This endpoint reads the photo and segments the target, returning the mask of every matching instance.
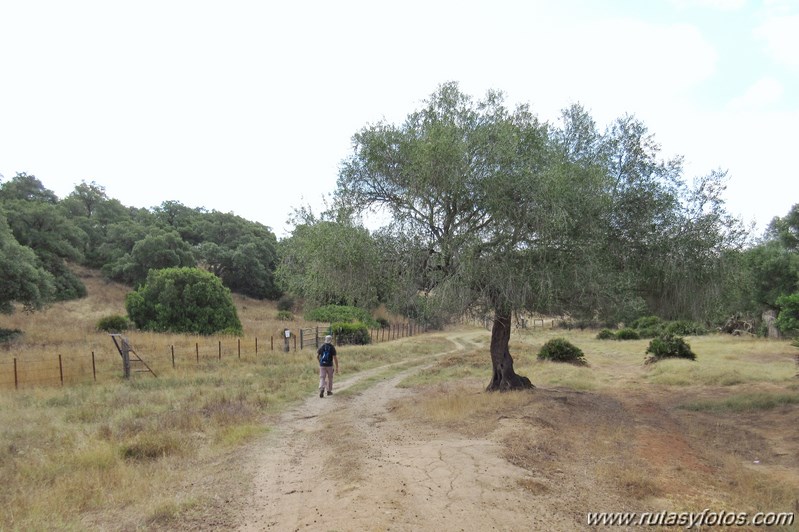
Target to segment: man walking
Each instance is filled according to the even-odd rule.
[[[324,342],[319,348],[317,352],[317,358],[319,362],[320,372],[319,395],[320,398],[324,397],[325,388],[328,396],[332,394],[334,367],[337,374],[339,370],[336,350],[332,343],[332,336],[327,335]]]

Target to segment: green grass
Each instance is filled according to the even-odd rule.
[[[749,394],[740,394],[717,400],[700,400],[683,403],[680,408],[693,411],[720,412],[742,412],[764,410],[768,410],[783,406],[790,405],[799,404],[799,393],[751,393]]]

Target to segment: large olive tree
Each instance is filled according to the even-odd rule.
[[[678,256],[679,230],[692,222],[679,161],[664,162],[657,160],[658,147],[640,123],[629,117],[620,120],[607,132],[600,135],[590,117],[577,105],[565,111],[560,128],[539,122],[525,104],[508,110],[501,93],[489,92],[483,100],[475,100],[461,92],[455,82],[441,85],[418,111],[411,113],[401,126],[382,122],[367,126],[353,136],[353,154],[343,162],[338,181],[337,202],[361,213],[378,207],[392,214],[391,233],[413,237],[415,253],[412,265],[420,269],[415,276],[428,299],[442,302],[451,313],[481,306],[494,312],[490,351],[493,369],[489,391],[532,387],[528,378],[516,374],[508,347],[514,311],[529,311],[593,315],[609,313],[635,297],[645,306],[649,295],[665,292],[663,286],[648,287],[634,270],[655,260]],[[658,282],[672,282],[677,277],[659,272]],[[708,223],[711,234],[719,224]],[[708,243],[694,238],[700,248]],[[705,211],[693,217],[699,221]]]

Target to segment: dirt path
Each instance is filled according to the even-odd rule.
[[[382,380],[355,395],[340,394],[346,389],[378,372],[380,368],[343,381],[335,389],[340,395],[323,398],[313,397],[285,414],[257,460],[258,468],[250,501],[241,515],[239,530],[393,530],[522,530],[535,526],[525,508],[530,502],[518,483],[530,474],[500,458],[497,444],[491,441],[468,439],[401,421],[391,415],[390,404],[396,400],[413,401],[413,392],[396,386],[407,375],[420,370],[419,366]],[[558,529],[557,519],[549,521],[548,529]],[[451,339],[461,350],[464,339]],[[572,528],[563,522],[563,530]]]

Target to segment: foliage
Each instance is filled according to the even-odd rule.
[[[612,330],[605,328],[606,329],[601,329],[597,335],[596,338],[600,340],[615,339],[616,335]]]
[[[629,325],[631,328],[639,330],[644,329],[648,329],[660,327],[663,325],[663,320],[657,316],[652,315],[648,316],[644,316],[637,319]]]
[[[623,328],[616,332],[615,337],[618,340],[637,340],[641,338],[639,332],[634,329],[628,328]]]
[[[371,343],[371,338],[367,325],[361,322],[337,322],[331,324],[331,330],[337,343],[341,345],[365,345]]]
[[[586,365],[587,363],[584,357],[582,350],[572,344],[568,340],[561,338],[555,338],[546,342],[541,348],[537,355],[538,360],[547,360],[557,362],[564,362],[579,365]]]
[[[654,362],[666,358],[681,358],[695,360],[697,355],[691,350],[690,345],[685,342],[683,338],[669,333],[666,333],[651,340],[646,352],[652,356],[646,362]]]
[[[276,315],[276,319],[277,319],[281,321],[291,321],[295,318],[294,317],[291,311],[285,310],[278,310],[277,314]]]
[[[110,333],[118,333],[127,330],[129,327],[129,321],[126,316],[116,315],[110,315],[102,318],[98,321],[96,326],[97,330]]]
[[[12,341],[23,334],[21,330],[17,329],[10,329],[0,328],[0,343],[6,343]]]
[[[55,280],[52,274],[45,270],[33,250],[18,243],[8,227],[3,211],[0,208],[0,272],[0,313],[10,313],[14,311],[13,303],[19,303],[30,309],[38,309],[51,300],[55,291]]]
[[[337,322],[361,322],[366,324],[370,327],[376,327],[377,323],[371,316],[369,312],[363,309],[355,307],[342,305],[328,305],[319,307],[306,312],[305,318],[309,321],[326,322],[330,323]]]
[[[126,306],[129,317],[140,329],[161,332],[166,331],[192,333],[208,335],[220,332],[228,334],[241,334],[242,328],[228,288],[224,287],[220,279],[209,272],[195,268],[184,267],[154,270],[150,272],[144,285],[126,297]]]
[[[309,305],[341,305],[374,308],[379,300],[380,265],[378,248],[367,230],[347,222],[318,220],[307,214],[306,219],[294,228],[292,235],[280,243],[281,259],[276,274],[282,289],[303,298]]]
[[[190,245],[181,239],[178,233],[153,228],[140,239],[136,240],[129,252],[121,256],[116,261],[105,264],[103,271],[111,278],[129,285],[138,286],[146,280],[150,271],[169,268],[192,267],[196,265],[195,257]]]
[[[283,294],[279,299],[276,306],[279,311],[292,311],[294,307],[295,303],[294,299],[291,295],[287,294]]]
[[[779,297],[776,302],[780,309],[776,322],[777,327],[783,334],[794,335],[799,334],[799,292],[788,295],[784,295]]]
[[[665,324],[665,332],[675,335],[685,336],[686,335],[698,336],[708,334],[707,328],[697,322],[686,320],[675,320],[677,321],[672,321]]]

